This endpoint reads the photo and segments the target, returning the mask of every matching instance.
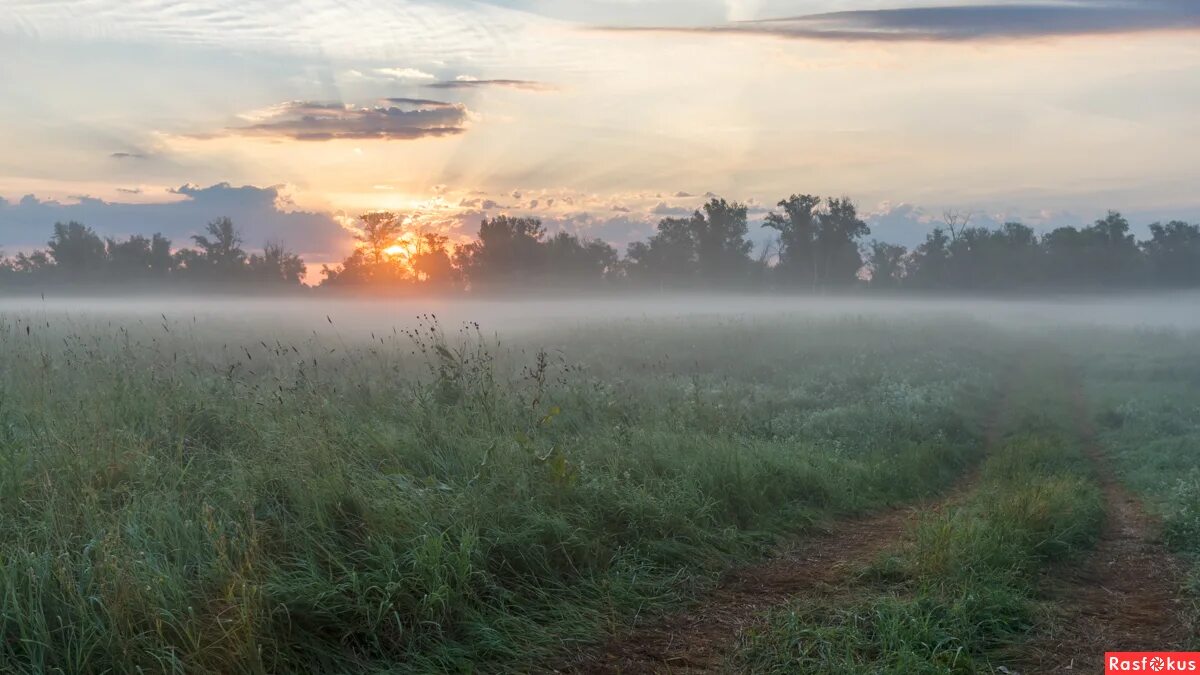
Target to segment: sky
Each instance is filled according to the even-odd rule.
[[[623,244],[649,235],[661,217],[687,214],[712,194],[748,203],[755,221],[792,192],[852,196],[878,239],[913,245],[950,209],[972,212],[980,225],[1018,219],[1039,229],[1084,224],[1114,208],[1141,226],[1160,218],[1200,222],[1200,3],[1189,0],[1064,0],[1060,2],[746,0],[0,0],[0,249],[11,253],[44,244],[54,221],[78,219],[108,237],[161,231],[181,244],[217,216],[232,216],[250,248],[281,241],[317,268],[350,252],[354,216],[382,208],[406,214],[412,227],[469,238],[482,218],[503,213],[540,216],[548,226]],[[756,241],[768,237],[754,222]]]

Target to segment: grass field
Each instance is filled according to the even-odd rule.
[[[1098,537],[1105,506],[1071,423],[1061,362],[1017,332],[966,319],[770,318],[622,319],[495,334],[426,317],[405,329],[342,330],[332,318],[307,328],[249,322],[26,312],[0,316],[0,664],[9,673],[500,672],[535,669],[699,602],[727,569],[772,556],[779,546],[853,516],[932,499],[958,485],[949,505],[921,515],[910,535],[867,568],[851,601],[823,607],[799,600],[774,611],[729,654],[729,669],[820,673],[831,662],[848,671],[953,672],[987,670],[1041,628],[1036,575],[1049,566],[1084,556]],[[1097,393],[1101,438],[1132,485],[1164,514],[1170,541],[1193,553],[1200,520],[1195,371],[1200,354],[1183,335],[1123,335],[1090,340],[1084,380]],[[1152,359],[1190,359],[1186,368],[1126,360],[1143,352],[1137,340],[1156,340]]]

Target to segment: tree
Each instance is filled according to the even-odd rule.
[[[366,257],[372,262],[378,264],[384,262],[387,255],[386,250],[395,245],[402,231],[402,223],[400,218],[394,213],[382,211],[363,214],[359,220],[359,233],[354,236],[362,245],[365,250]]]
[[[174,271],[175,262],[172,256],[171,247],[172,242],[159,233],[155,233],[150,240],[149,265],[152,275],[159,278],[164,277]]]
[[[963,234],[969,227],[974,215],[972,211],[962,211],[955,209],[948,209],[943,212],[943,221],[945,225],[945,229],[949,231],[951,241],[958,241]]]
[[[11,268],[17,272],[23,274],[38,275],[54,269],[55,264],[45,250],[36,250],[28,254],[20,251],[10,262]]]
[[[1190,224],[1180,221],[1171,221],[1165,225],[1158,223],[1150,224],[1151,238],[1140,245],[1147,258],[1147,264],[1152,273],[1154,281],[1165,286],[1180,287],[1189,287],[1200,286],[1200,226]]]
[[[417,249],[412,258],[412,264],[413,270],[422,281],[433,285],[447,285],[455,279],[457,271],[454,266],[448,250],[449,238],[444,234],[427,232],[420,235],[417,241]]]
[[[783,210],[782,214],[772,211],[766,217],[762,226],[779,231],[778,251],[779,261],[776,273],[791,285],[808,285],[814,292],[819,286],[817,234],[820,228],[818,209],[822,201],[820,197],[805,194],[791,196],[777,203]]]
[[[150,277],[163,278],[173,270],[175,261],[171,253],[171,242],[157,232],[149,239],[141,235],[133,235],[124,241],[106,239],[106,250],[110,276],[119,279],[141,279]]]
[[[633,242],[627,246],[625,269],[627,276],[634,280],[653,283],[661,286],[681,284],[694,278],[697,270],[696,244],[691,219],[665,218],[658,223],[655,234],[647,242]]]
[[[751,265],[749,255],[754,245],[746,239],[748,231],[747,217],[748,209],[744,204],[728,202],[724,199],[712,198],[703,207],[703,213],[696,212],[689,222],[695,247],[696,265],[701,278],[709,282],[728,281],[745,277]]]
[[[108,261],[104,242],[92,229],[72,220],[68,223],[55,223],[53,233],[48,245],[48,254],[57,270],[69,276],[77,277],[95,275],[103,269]]]
[[[215,273],[230,273],[242,271],[246,260],[246,252],[240,247],[243,242],[230,217],[223,217],[210,222],[206,227],[207,235],[195,235],[191,237],[200,250],[196,256],[185,256],[184,260]]]
[[[914,286],[929,289],[947,287],[949,280],[950,254],[950,238],[942,228],[934,228],[926,237],[925,241],[913,252],[910,263],[909,277]]]
[[[861,238],[870,234],[870,228],[858,217],[856,207],[848,197],[826,199],[826,209],[820,216],[816,242],[820,253],[818,275],[824,287],[848,286],[857,282],[857,275],[863,264],[858,242]]]
[[[1052,280],[1069,286],[1098,288],[1105,287],[1130,286],[1137,282],[1141,274],[1142,259],[1141,252],[1129,230],[1131,225],[1118,212],[1109,211],[1106,217],[1081,230],[1071,227],[1058,228],[1044,237],[1042,244],[1047,256],[1048,268]]]
[[[264,246],[263,255],[251,255],[248,261],[248,269],[254,278],[267,283],[279,283],[289,285],[301,285],[307,270],[305,263],[295,254],[287,250],[282,244],[274,243],[268,243]]]
[[[489,284],[505,283],[538,277],[542,273],[545,261],[543,242],[545,231],[539,219],[501,215],[489,220],[485,218],[481,221],[477,241],[459,248],[455,257],[459,265],[473,285],[478,282]]]
[[[791,285],[807,285],[813,292],[824,288],[849,286],[857,282],[863,262],[859,247],[859,240],[870,233],[870,228],[858,217],[856,206],[849,198],[822,198],[812,195],[805,194],[792,196],[779,202],[782,213],[770,212],[762,225],[779,231],[780,260],[776,274]]]
[[[546,251],[546,274],[553,279],[581,283],[601,281],[617,267],[618,256],[616,250],[610,245],[598,239],[584,240],[572,233],[559,232],[545,243]]]
[[[880,289],[896,289],[905,281],[908,253],[906,247],[873,240],[870,245],[870,252],[868,264],[871,272],[870,287]]]

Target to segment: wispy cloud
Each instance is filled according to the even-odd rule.
[[[420,138],[456,135],[464,132],[470,114],[465,105],[424,99],[390,98],[373,107],[357,107],[335,102],[290,101],[242,116],[251,124],[227,128],[224,135],[279,137],[305,141],[319,141],[347,139],[411,140]]]
[[[479,79],[465,76],[461,76],[455,80],[438,82],[426,85],[431,88],[442,89],[468,89],[496,87],[538,92],[553,91],[558,88],[553,85],[537,81],[514,79]]]
[[[719,25],[694,27],[615,27],[602,30],[679,32],[699,34],[730,34],[761,35],[785,38],[844,41],[930,41],[955,42],[983,40],[1023,39],[1044,37],[1200,29],[1200,3],[1192,0],[1079,0],[1071,1],[1014,4],[982,4],[844,11],[756,21],[733,22]]]
[[[423,81],[436,79],[435,75],[410,67],[405,67],[401,68],[379,68],[372,71],[379,75],[395,79],[406,80],[416,80]]]
[[[145,159],[146,155],[141,153],[121,151],[122,152],[114,152],[110,154],[111,158],[120,160],[125,159]]]

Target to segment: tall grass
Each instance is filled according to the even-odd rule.
[[[1002,340],[974,324],[767,321],[628,323],[548,334],[507,345],[471,326],[447,332],[431,316],[408,332],[342,335],[333,321],[311,334],[163,317],[161,322],[44,316],[0,317],[0,664],[11,672],[148,672],[215,673],[507,670],[599,635],[637,613],[665,608],[705,586],[719,568],[765,551],[776,538],[837,514],[867,510],[941,490],[978,455],[981,411],[992,394]]]

